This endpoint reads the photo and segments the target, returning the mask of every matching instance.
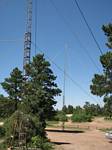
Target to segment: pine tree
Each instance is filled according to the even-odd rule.
[[[74,113],[73,112],[73,106],[72,105],[68,105],[67,113],[70,114]]]
[[[106,116],[111,118],[112,116],[112,96],[109,96],[104,98],[105,105],[104,109],[105,113]]]
[[[112,52],[110,51],[105,54],[104,54],[100,57],[100,61],[102,65],[103,69],[103,74],[99,75],[101,74],[95,74],[93,79],[92,80],[92,84],[90,85],[91,93],[95,95],[97,95],[101,97],[103,96],[104,98],[105,105],[106,109],[105,109],[107,114],[110,116],[112,115],[112,110],[111,112],[112,106]],[[112,48],[112,24],[108,24],[110,25],[103,26],[102,28],[105,33],[106,37],[107,35],[108,42],[106,44],[111,50]]]
[[[9,78],[5,78],[5,81],[1,83],[2,86],[5,91],[7,92],[9,99],[14,100],[15,100],[16,104],[16,110],[17,108],[18,102],[21,100],[22,96],[22,85],[23,81],[22,72],[17,68],[15,68],[11,73]]]
[[[103,25],[103,27],[102,28],[105,33],[105,34],[107,37],[108,43],[105,44],[110,48],[112,48],[112,24],[110,23],[107,25]]]
[[[47,61],[45,59],[43,54],[38,54],[37,56],[33,57],[33,61],[28,65],[26,65],[26,71],[29,76],[29,80],[26,84],[24,90],[25,88],[24,95],[24,104],[28,107],[26,107],[28,112],[32,113],[33,115],[37,115],[39,120],[39,125],[41,130],[40,133],[41,136],[44,136],[44,133],[43,133],[46,126],[45,120],[47,119],[45,118],[49,118],[53,116],[55,111],[53,106],[57,105],[56,104],[56,102],[54,98],[55,96],[59,96],[61,92],[61,90],[60,90],[55,82],[56,78],[56,76],[54,76],[53,72],[50,68],[50,63]]]

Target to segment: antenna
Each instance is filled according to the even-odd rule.
[[[32,22],[32,0],[27,0],[27,16],[26,31],[24,37],[24,51],[23,66],[23,75],[26,76],[27,76],[25,69],[25,66],[30,63],[31,48],[31,36]]]
[[[66,81],[66,50],[67,50],[67,45],[65,45],[65,52],[64,52],[64,76],[63,77],[64,77],[64,82],[63,82],[63,109],[65,105],[65,81]],[[65,129],[65,121],[63,120],[63,122],[62,122],[62,130],[64,130]],[[63,115],[65,115],[63,114]],[[64,113],[64,112],[63,113]]]

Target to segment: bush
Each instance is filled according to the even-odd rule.
[[[57,119],[57,121],[64,121],[64,122],[68,121],[68,119],[65,113],[65,112],[62,111],[58,113],[56,117]]]
[[[42,147],[43,149],[44,150],[45,148],[43,147],[50,147],[49,148],[48,150],[49,150],[51,145],[50,145],[47,140],[46,142],[45,139],[46,139],[45,136],[41,136],[42,134],[46,135],[46,134],[42,132],[45,132],[45,130],[42,125],[42,123],[38,121],[38,117],[33,117],[30,115],[24,114],[24,113],[20,111],[16,111],[13,115],[4,122],[4,126],[6,133],[5,135],[6,137],[5,141],[7,146],[11,144],[12,144],[17,147],[18,145],[19,133],[22,132],[20,133],[25,133],[26,137],[26,143],[31,143],[32,140],[32,145],[36,145],[36,143],[38,147]],[[24,144],[24,140],[22,144],[23,146]],[[35,137],[33,140],[32,137]],[[46,148],[46,150],[48,149]],[[39,136],[36,136],[37,135]]]
[[[27,138],[26,137],[26,142],[29,142],[31,139],[31,137],[36,135],[36,132],[35,125],[32,119],[29,115],[23,114],[22,112],[16,111],[12,116],[5,121],[4,126],[4,127],[6,131],[6,142],[8,146],[12,140],[13,141],[13,145],[18,146],[18,142],[17,142],[19,138],[19,132],[25,133]],[[13,140],[12,138],[13,135]]]
[[[73,114],[73,116],[71,118],[72,121],[75,122],[91,122],[92,120],[92,116],[90,115],[88,115],[84,113],[79,113],[81,114]]]
[[[32,137],[32,139],[30,145],[32,148],[39,148],[43,150],[52,150],[53,149],[53,145],[50,143],[49,143],[47,138],[43,138],[39,136],[34,136],[36,137]]]
[[[43,150],[52,150],[53,149],[53,145],[51,143],[47,142],[45,142],[44,144],[43,142],[42,149]]]

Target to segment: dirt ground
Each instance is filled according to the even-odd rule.
[[[112,122],[106,121],[102,118],[96,118],[93,122],[89,123],[86,123],[74,124],[70,122],[69,122],[65,124],[72,127],[77,125],[83,128],[85,128],[89,126],[89,129],[84,131],[84,133],[72,133],[54,132],[46,132],[48,133],[48,137],[50,138],[52,142],[56,143],[56,150],[112,150],[112,142],[105,138],[105,133],[99,130],[99,129],[104,128],[112,128]]]

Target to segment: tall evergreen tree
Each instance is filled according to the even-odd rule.
[[[67,113],[70,114],[74,113],[73,112],[73,106],[72,105],[68,105]]]
[[[112,95],[112,52],[110,51],[105,54],[104,54],[100,57],[100,61],[102,65],[103,69],[103,73],[102,75],[98,74],[95,74],[93,79],[92,82],[91,87],[90,85],[91,93],[94,93],[92,94],[97,95],[101,97],[104,96],[104,100],[106,109],[105,110],[109,110],[105,112],[107,113],[110,112],[109,116],[111,116],[112,114],[111,110],[112,108],[112,97],[111,99]],[[110,25],[103,26],[102,28],[105,33],[106,37],[107,35],[108,42],[106,44],[111,50],[112,48],[112,24],[108,24]],[[108,109],[107,108],[108,106]]]
[[[16,108],[17,110],[17,105],[20,100],[21,100],[22,96],[22,85],[23,81],[22,72],[17,68],[15,68],[11,73],[9,78],[5,78],[5,81],[1,83],[2,86],[5,91],[7,92],[9,99],[15,100],[16,104]]]
[[[30,112],[33,114],[37,115],[39,119],[39,122],[40,128],[44,130],[44,129],[46,125],[45,120],[50,117],[54,114],[54,106],[56,105],[55,96],[56,96],[60,95],[61,91],[58,87],[56,83],[55,84],[56,76],[54,76],[53,72],[50,68],[50,63],[47,61],[45,59],[43,54],[38,54],[37,56],[33,57],[33,61],[28,65],[26,67],[26,71],[29,76],[29,80],[26,84],[26,85],[24,86],[28,88],[25,88],[24,102],[26,106],[28,107],[26,108],[30,110],[26,110]],[[41,137],[43,133],[42,131],[41,135]]]

